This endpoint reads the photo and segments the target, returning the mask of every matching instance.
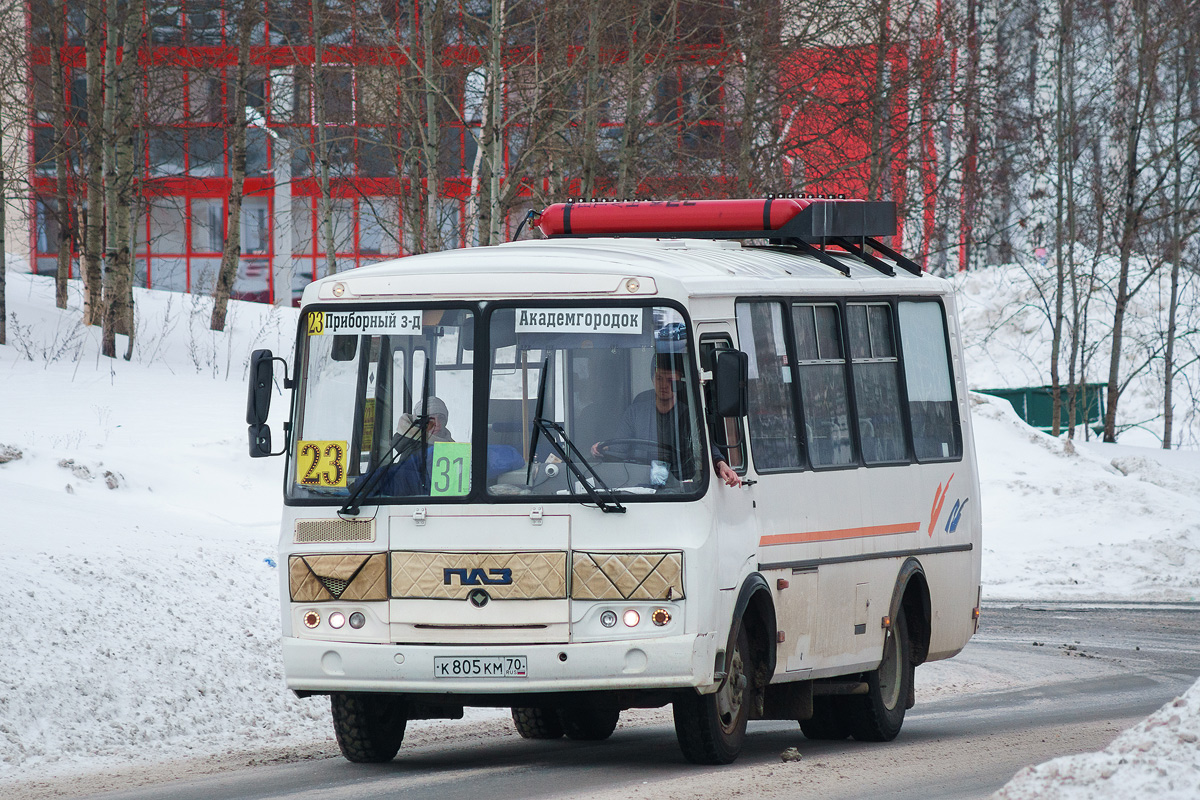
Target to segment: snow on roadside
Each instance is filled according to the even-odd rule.
[[[1200,452],[1160,450],[1055,439],[1025,425],[1006,401],[984,395],[972,394],[972,419],[979,459],[984,525],[983,583],[985,599],[1191,601],[1200,598]]]
[[[993,796],[993,800],[1097,800],[1153,797],[1157,800],[1194,800],[1200,796],[1200,681],[1183,695],[1167,703],[1140,723],[1122,733],[1104,751],[1061,757],[1023,770]]]

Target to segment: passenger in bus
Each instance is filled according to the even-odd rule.
[[[419,400],[415,403],[412,414],[406,412],[401,414],[397,421],[396,432],[401,434],[410,439],[421,439],[420,426],[416,424],[416,420],[426,413],[425,408],[429,409],[426,424],[426,431],[425,440],[430,443],[441,442],[453,442],[454,440],[446,425],[448,420],[448,408],[443,400],[435,396],[429,396],[427,404]]]
[[[693,460],[692,449],[691,417],[684,398],[680,397],[677,388],[684,375],[684,365],[680,353],[656,353],[654,360],[653,389],[642,392],[634,399],[624,413],[614,432],[616,438],[656,441],[664,445],[661,455],[665,457],[670,474],[681,480],[690,478]],[[741,479],[729,465],[720,450],[714,444],[709,452],[717,475],[727,486],[736,487],[741,485]],[[592,455],[601,456],[601,442],[592,446]]]

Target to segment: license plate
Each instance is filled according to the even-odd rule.
[[[439,678],[527,678],[527,656],[496,656],[494,657],[435,657],[434,676]]]

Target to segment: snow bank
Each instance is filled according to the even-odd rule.
[[[1121,734],[1104,751],[1062,757],[1022,770],[1009,783],[993,796],[993,800],[1099,800],[1106,798],[1154,798],[1158,800],[1194,800],[1200,796],[1200,681],[1182,696],[1166,704],[1148,718]]]
[[[979,458],[984,532],[982,567],[985,599],[1192,601],[1200,598],[1200,451],[1169,451],[1055,439],[1025,425],[1006,401],[976,393],[972,397],[972,419]]]

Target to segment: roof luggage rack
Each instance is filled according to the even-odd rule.
[[[881,253],[903,269],[917,276],[924,274],[920,266],[878,241],[876,237],[893,235],[896,230],[896,208],[894,202],[770,197],[759,199],[665,201],[613,201],[557,203],[546,208],[538,222],[539,229],[549,238],[625,237],[642,238],[698,238],[728,240],[767,239],[773,245],[789,247],[814,258],[848,276],[849,268],[826,252],[825,247],[834,246],[885,275],[894,276],[894,269],[867,249]]]

